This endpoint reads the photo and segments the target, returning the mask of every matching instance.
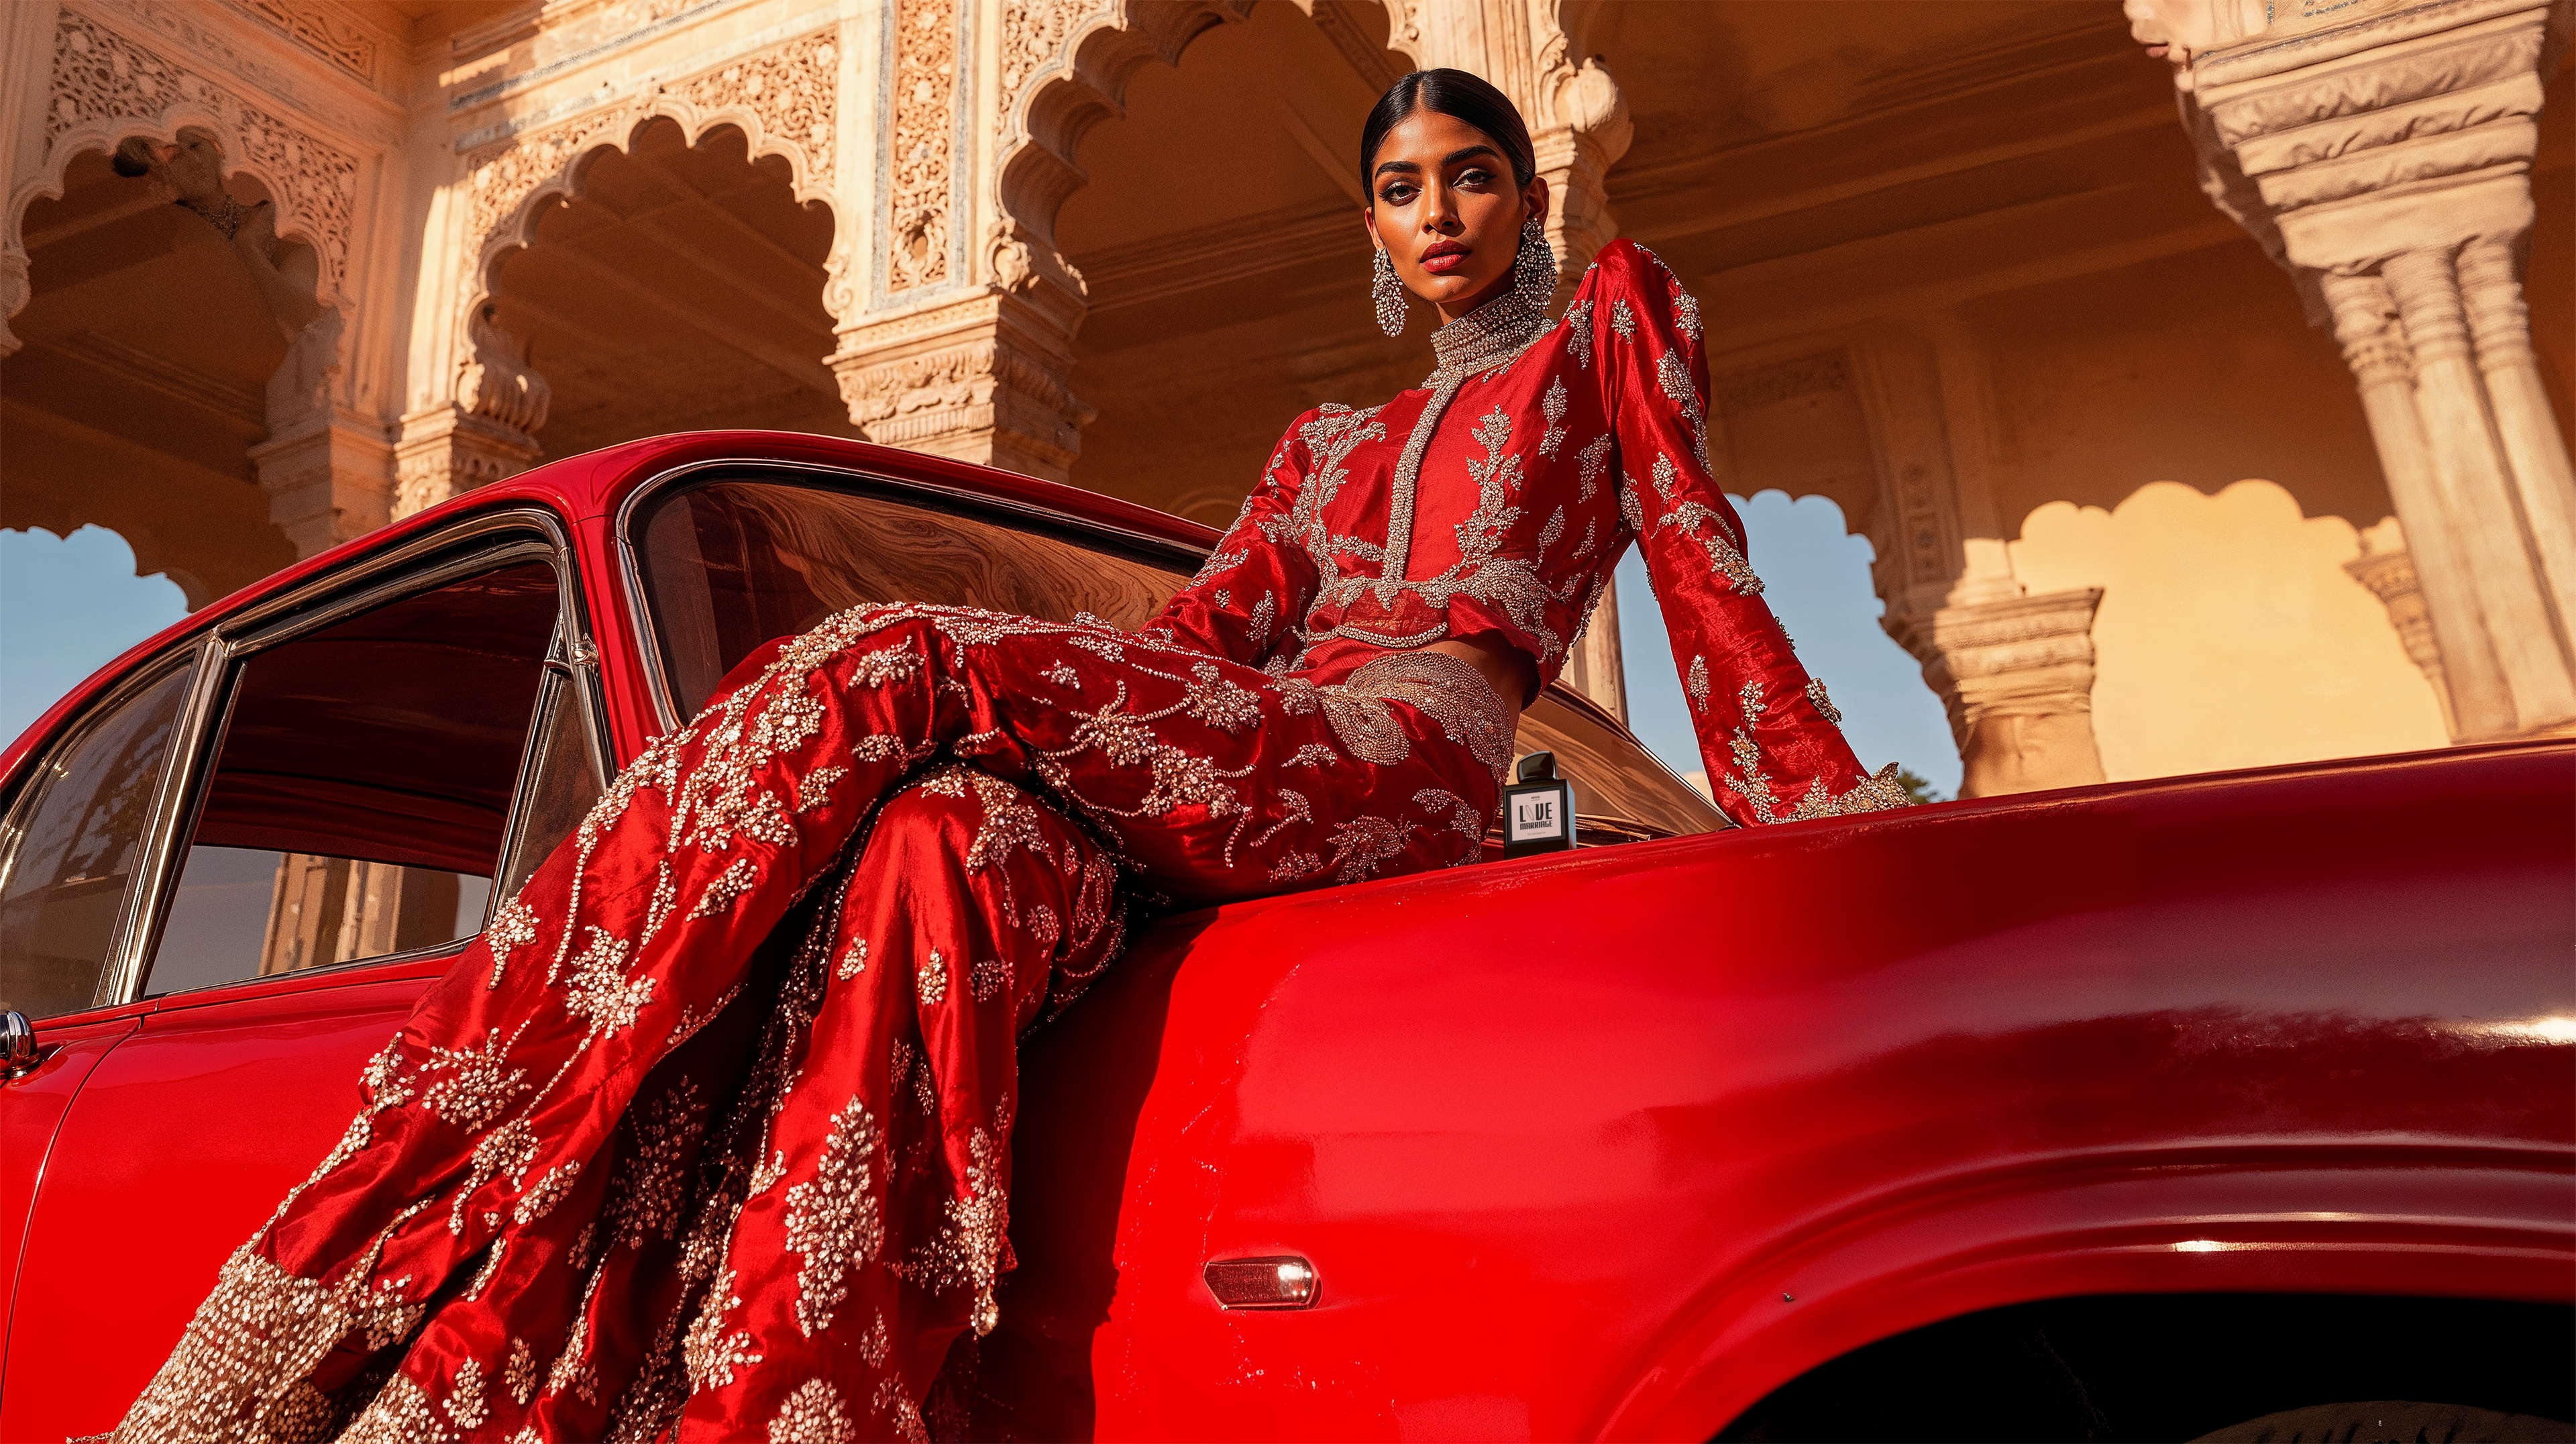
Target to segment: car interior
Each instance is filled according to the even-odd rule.
[[[529,561],[449,582],[254,653],[234,665],[213,766],[145,984],[146,996],[436,946],[478,932],[490,903],[536,718],[538,774],[552,778],[551,794],[578,793],[588,760],[559,736],[578,708],[549,707],[541,714],[558,617],[556,573],[547,561]]]

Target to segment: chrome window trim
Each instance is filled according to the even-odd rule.
[[[1192,545],[1112,525],[1087,521],[1042,506],[989,496],[964,488],[914,480],[853,467],[745,456],[693,461],[656,474],[632,490],[613,512],[611,529],[623,591],[652,705],[665,731],[676,730],[685,720],[678,716],[661,654],[661,648],[631,531],[635,513],[645,501],[706,471],[736,468],[854,480],[875,487],[949,501],[955,511],[1003,513],[1035,524],[1029,529],[1078,545],[1082,544],[1066,532],[1116,540],[1142,553],[1168,553],[1184,580],[1203,563],[1206,553]]]
[[[581,584],[578,552],[561,517],[540,508],[515,508],[472,516],[303,584],[215,622],[195,642],[197,675],[159,786],[137,869],[138,886],[131,888],[110,959],[114,996],[103,986],[93,1008],[139,1002],[147,965],[168,918],[181,841],[193,832],[221,721],[218,711],[229,711],[232,668],[249,657],[380,606],[522,557],[549,561],[557,575],[559,631],[575,637],[575,669],[591,674],[578,691],[592,748],[607,778],[606,706],[599,692],[594,641]],[[524,776],[515,778],[505,842],[524,808]],[[373,964],[435,948],[347,961]],[[259,981],[254,975],[208,988]]]

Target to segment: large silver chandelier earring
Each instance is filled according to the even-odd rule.
[[[1544,313],[1552,299],[1559,277],[1556,258],[1540,220],[1534,216],[1526,220],[1520,236],[1520,246],[1514,268],[1514,289],[1532,308]]]
[[[1375,250],[1371,294],[1378,326],[1390,338],[1401,335],[1405,328],[1407,317],[1406,293],[1393,267],[1389,252],[1382,247]]]

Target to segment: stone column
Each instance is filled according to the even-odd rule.
[[[2354,369],[2396,507],[2411,544],[2459,738],[2467,741],[2576,727],[2576,483],[2533,364],[2517,272],[2520,248],[2535,218],[2529,186],[2551,0],[2364,0],[2360,5],[2305,10],[2241,42],[2201,55],[2186,76],[2186,121],[2203,147],[2204,187],[2319,298]]]
[[[287,356],[267,383],[265,404],[270,436],[247,451],[268,500],[271,520],[294,544],[300,557],[310,557],[390,521],[393,458],[382,421],[346,405],[341,384],[346,316],[338,307],[327,306],[290,341]]]
[[[2480,238],[2463,247],[2457,258],[2458,279],[2491,411],[2548,591],[2562,626],[2576,618],[2576,475],[2541,378],[2531,339],[2530,321],[2513,246],[2492,238]]]
[[[2415,362],[2415,401],[2454,535],[2467,553],[2482,614],[2519,722],[2541,724],[2576,719],[2576,683],[2560,645],[2557,620],[2531,563],[2529,533],[2517,524],[2513,480],[2496,445],[2481,376],[2472,359],[2463,308],[2450,255],[2419,249],[2390,258],[2382,266]]]
[[[1961,797],[1989,796],[2105,781],[2090,715],[2095,656],[2089,628],[2104,592],[2094,588],[2008,598],[1940,609],[1928,615],[1892,615],[1885,624],[1893,637],[1922,662],[1926,682],[1943,698],[1963,763]]]
[[[271,437],[248,451],[268,500],[271,521],[290,539],[301,557],[310,557],[390,521],[392,453],[381,422],[345,408],[335,408],[273,431]]]
[[[459,366],[450,399],[403,416],[395,456],[398,485],[392,516],[407,516],[531,467],[543,453],[533,433],[542,428],[550,406],[550,385],[526,363],[525,346],[496,324],[489,304],[468,322],[469,358]]]
[[[2386,285],[2378,276],[2321,277],[2334,328],[2355,379],[2401,527],[2410,528],[2408,576],[2428,643],[2437,649],[2433,667],[2442,674],[2445,715],[2454,739],[2500,735],[2513,731],[2516,713],[2503,670],[2490,643],[2472,561],[2447,519],[2450,514],[2415,402],[2414,363]]]

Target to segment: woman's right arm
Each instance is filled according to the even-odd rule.
[[[1300,541],[1307,520],[1296,513],[1308,460],[1300,419],[1287,430],[1236,518],[1198,573],[1139,633],[1162,633],[1178,644],[1251,667],[1260,667],[1294,631],[1310,606],[1320,585],[1315,563]]]

